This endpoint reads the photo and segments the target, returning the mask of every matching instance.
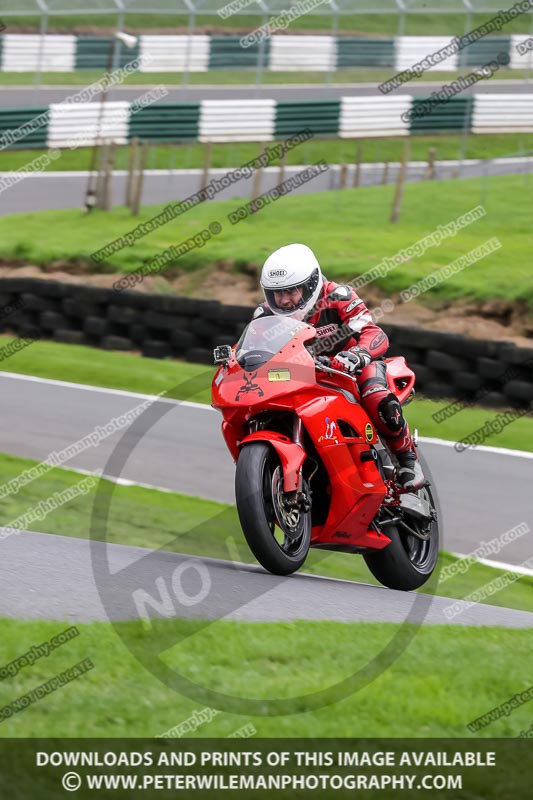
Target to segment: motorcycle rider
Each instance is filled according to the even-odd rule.
[[[312,250],[304,244],[285,245],[274,252],[265,260],[260,281],[266,301],[254,311],[254,318],[272,314],[285,316],[304,321],[317,329],[318,350],[321,354],[332,356],[331,367],[357,377],[363,407],[380,435],[396,458],[399,465],[397,480],[404,490],[411,491],[420,488],[425,482],[415,445],[398,399],[389,389],[386,377],[386,364],[383,357],[389,345],[388,338],[384,331],[372,321],[371,315],[364,302],[349,285],[338,284],[326,279]]]

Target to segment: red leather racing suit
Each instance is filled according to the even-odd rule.
[[[356,347],[366,350],[372,358],[372,362],[356,376],[363,406],[370,419],[393,453],[405,453],[413,447],[413,441],[398,398],[389,390],[386,378],[386,365],[383,359],[389,345],[388,338],[384,331],[372,321],[371,314],[363,301],[350,286],[340,284],[324,279],[323,289],[313,313],[305,321],[317,329],[317,342],[314,348],[315,355],[333,356],[341,351]],[[254,314],[254,318],[273,313],[266,304],[260,304]]]

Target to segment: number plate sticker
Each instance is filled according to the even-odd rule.
[[[290,369],[276,369],[274,370],[268,370],[268,378],[269,382],[275,382],[290,381]]]

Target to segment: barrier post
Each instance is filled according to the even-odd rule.
[[[139,141],[138,137],[134,137],[130,143],[129,154],[129,164],[126,188],[125,205],[130,208],[132,207],[133,197],[133,185],[138,149],[138,145]]]
[[[360,140],[357,144],[357,150],[355,168],[354,180],[353,187],[360,187],[361,173],[361,168],[363,148],[363,144]]]
[[[286,152],[284,151],[281,157],[280,162],[278,185],[282,184],[283,183],[285,178],[286,156]]]
[[[473,26],[472,17],[472,13],[469,1],[465,8],[465,26],[464,35],[471,31]],[[458,69],[462,69],[468,65],[467,58],[467,48],[464,48],[458,52],[458,61],[457,65]]]
[[[203,169],[202,182],[201,189],[205,189],[209,181],[212,143],[207,141],[204,146],[204,158]]]
[[[144,140],[141,145],[140,164],[138,172],[133,201],[132,206],[132,215],[137,216],[140,210],[142,193],[144,180],[144,175],[146,166],[149,142]]]
[[[428,152],[428,163],[426,168],[425,179],[427,180],[431,180],[435,178],[435,158],[436,152],[435,148],[431,147]]]
[[[195,14],[192,6],[188,3],[186,3],[189,9],[188,30],[187,36],[186,57],[186,62],[184,70],[182,74],[182,85],[186,87],[188,86],[190,69],[190,62],[192,43],[192,37],[194,33],[195,25]]]
[[[469,129],[468,123],[471,115],[473,101],[473,97],[467,97],[466,100],[467,106],[464,117],[464,122],[459,151],[458,160],[458,165],[454,173],[453,177],[457,178],[461,176],[464,158],[465,159],[468,141]]]
[[[263,166],[259,166],[254,172],[253,176],[252,189],[252,201],[259,197],[262,179]],[[258,153],[259,158],[263,155],[264,149],[260,143]]]
[[[340,166],[339,179],[339,189],[345,189],[347,180],[347,164],[343,162]]]
[[[394,224],[399,220],[403,195],[403,188],[407,171],[409,155],[409,139],[405,138],[401,164],[397,179],[391,215],[390,222]]]
[[[99,209],[104,209],[104,175],[107,156],[108,143],[104,140],[100,140],[100,144],[96,147],[97,155],[96,179],[95,196],[95,206]]]
[[[401,36],[405,35],[406,19],[405,6],[402,2],[401,7],[401,11],[399,15],[398,20],[397,36]]]
[[[493,160],[486,159],[482,159],[482,164],[483,174],[481,182],[480,205],[485,205],[487,196],[488,184],[489,173],[489,169],[488,164]]]
[[[119,66],[121,53],[122,43],[117,36],[119,32],[124,30],[124,23],[125,17],[124,12],[118,13],[113,44],[113,48],[111,66],[111,71],[113,72],[117,70]]]
[[[264,67],[264,56],[265,50],[264,37],[261,37],[257,51],[256,72],[255,87],[257,92],[262,83],[262,75]],[[262,28],[267,22],[267,16],[264,10],[264,5],[262,5],[263,10],[262,17]]]
[[[39,88],[41,83],[42,65],[44,47],[46,34],[47,32],[48,18],[46,13],[41,15],[40,24],[40,32],[37,69],[35,76],[35,87]]]
[[[107,151],[107,157],[105,162],[105,166],[103,182],[103,207],[105,211],[110,211],[112,207],[112,183],[116,149],[116,144],[113,140],[108,146]]]
[[[334,44],[331,57],[328,64],[327,81],[327,85],[331,84],[333,72],[335,72],[338,67],[338,52],[337,47],[338,25],[338,10],[335,4],[335,10],[332,19],[332,25],[331,34]]]

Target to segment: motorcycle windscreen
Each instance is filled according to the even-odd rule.
[[[273,316],[259,318],[252,321],[243,332],[236,346],[235,357],[237,362],[242,369],[252,372],[269,361],[289,342],[299,333],[306,329],[313,330],[310,326],[303,322],[284,317]]]

